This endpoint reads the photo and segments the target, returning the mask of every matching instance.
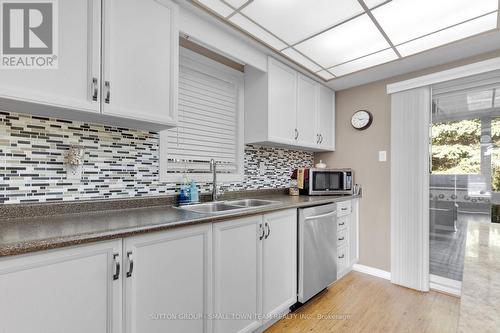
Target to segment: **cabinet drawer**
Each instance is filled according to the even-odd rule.
[[[346,246],[342,246],[337,249],[337,259],[338,267],[337,271],[340,272],[344,270],[347,266],[347,260],[348,256],[347,252],[347,248]]]
[[[342,216],[337,218],[337,227],[338,231],[342,230],[346,228],[348,224],[348,216]]]
[[[350,214],[352,210],[351,201],[349,200],[347,201],[345,201],[337,203],[337,216],[343,216],[348,215]]]
[[[341,247],[346,245],[347,241],[347,229],[342,229],[344,230],[338,230],[337,237],[337,247]]]

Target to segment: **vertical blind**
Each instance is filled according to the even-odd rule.
[[[213,159],[219,163],[218,172],[224,174],[237,174],[242,167],[240,162],[241,148],[239,132],[239,97],[240,82],[237,78],[227,74],[225,70],[218,70],[219,63],[215,66],[206,66],[211,60],[182,48],[180,54],[179,84],[178,127],[167,131],[167,177],[174,178],[185,173],[191,175],[201,175],[210,173],[209,161]]]
[[[429,127],[431,103],[430,87],[423,87],[391,94],[391,281],[396,284],[423,291],[429,291]]]

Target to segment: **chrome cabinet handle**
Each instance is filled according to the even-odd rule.
[[[340,241],[341,241],[345,239],[345,237],[342,237],[337,239]]]
[[[322,144],[323,142],[323,138],[322,134],[318,135],[320,136],[320,142],[318,143]]]
[[[105,86],[106,92],[105,103],[109,104],[110,102],[110,83],[109,81],[105,81]]]
[[[98,99],[98,79],[94,77],[92,79],[92,92],[93,92],[91,97],[93,101],[97,101]]]
[[[320,135],[318,133],[317,136],[317,142],[315,143],[319,144],[320,139]]]
[[[341,208],[342,211],[346,211],[349,209],[346,207]]]
[[[129,269],[127,273],[126,274],[127,278],[132,276],[134,265],[133,257],[132,252],[133,251],[129,251],[128,253],[127,251],[127,257],[129,265]]]
[[[270,228],[268,223],[266,222],[265,224],[265,228],[267,228],[267,232],[265,236],[265,240],[266,239],[269,237],[270,233]]]
[[[345,225],[345,222],[343,222],[338,224],[341,226]]]
[[[121,269],[119,258],[119,254],[115,253],[114,255],[113,253],[113,257],[115,268],[115,272],[113,276],[113,280],[117,280],[119,279],[120,271],[120,267]]]
[[[337,257],[340,259],[341,259],[345,257],[345,256],[343,253],[342,255]]]
[[[261,223],[259,226],[260,232],[259,240],[262,240],[264,238],[265,232],[263,227]]]
[[[297,140],[299,136],[299,133],[298,129],[294,128],[296,129],[293,131],[295,131],[295,135],[294,139]]]

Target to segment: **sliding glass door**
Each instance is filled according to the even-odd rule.
[[[432,87],[432,98],[431,135],[430,142],[431,148],[430,203],[430,266],[431,282],[433,276],[452,281],[462,281],[463,263],[468,223],[491,223],[500,221],[500,212],[497,207],[500,202],[500,72],[492,72],[476,76],[464,78],[439,84]]]

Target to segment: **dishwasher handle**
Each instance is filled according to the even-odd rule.
[[[305,221],[313,219],[318,219],[327,217],[338,214],[336,210],[331,212],[319,215],[307,217],[304,218]]]

